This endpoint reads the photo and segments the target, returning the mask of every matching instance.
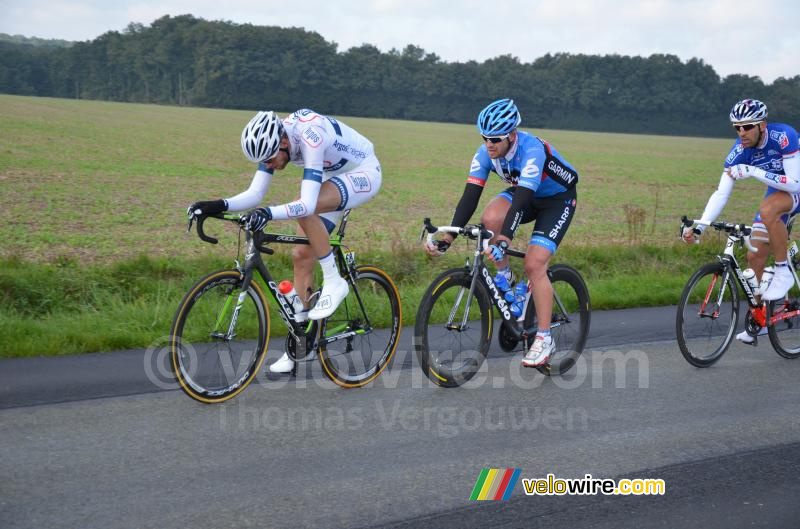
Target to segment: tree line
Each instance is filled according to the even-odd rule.
[[[471,123],[489,100],[511,96],[522,110],[525,127],[690,135],[730,135],[727,114],[737,100],[750,96],[767,102],[772,121],[783,121],[800,128],[800,75],[766,84],[758,77],[740,73],[721,78],[711,66],[696,58],[684,62],[674,55],[657,54],[646,57],[611,55],[547,54],[527,64],[508,54],[480,62],[447,62],[415,45],[383,52],[369,43],[339,53],[336,44],[300,28],[270,27],[200,19],[190,15],[161,17],[150,25],[130,24],[123,32],[110,31],[91,41],[66,43],[19,39],[0,39],[0,93],[223,108],[291,110],[305,106],[330,114],[401,119]]]

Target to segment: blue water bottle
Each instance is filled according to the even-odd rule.
[[[497,287],[500,291],[500,292],[504,294],[510,291],[511,287],[508,280],[504,274],[498,273],[494,278],[494,282]]]
[[[514,299],[511,308],[511,313],[514,317],[518,317],[522,315],[523,310],[528,289],[527,282],[525,281],[520,281],[514,289]]]

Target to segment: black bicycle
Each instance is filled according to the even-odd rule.
[[[245,237],[245,255],[243,265],[237,259],[235,268],[216,271],[202,278],[190,288],[178,307],[171,328],[171,364],[179,385],[190,397],[205,403],[219,403],[234,397],[247,387],[257,375],[265,359],[270,331],[270,321],[265,285],[276,302],[280,315],[288,328],[286,351],[297,362],[318,356],[325,375],[339,386],[351,388],[364,386],[380,375],[390,362],[396,350],[402,323],[401,303],[396,285],[384,271],[371,265],[356,265],[354,252],[346,251],[342,243],[348,216],[348,210],[331,242],[341,274],[349,284],[350,292],[333,314],[321,321],[295,322],[293,304],[280,293],[261,256],[275,253],[267,244],[310,244],[306,237],[250,231],[244,228],[238,215],[214,215],[197,217],[197,235],[205,242],[216,244],[218,240],[205,234],[203,226],[207,218],[211,217],[236,223]],[[263,284],[254,278],[255,270],[263,280]]]
[[[525,349],[529,348],[538,328],[534,303],[529,291],[520,318],[513,317],[508,303],[494,282],[493,275],[483,263],[483,254],[494,234],[482,225],[468,225],[463,228],[445,226],[435,228],[426,217],[423,230],[431,243],[435,233],[459,234],[476,241],[474,259],[463,267],[446,270],[434,280],[424,294],[417,312],[414,339],[414,347],[421,367],[430,380],[443,387],[458,387],[473,378],[487,356],[493,333],[493,306],[498,309],[501,319],[498,340],[503,351],[514,352],[521,343]],[[573,366],[584,349],[589,330],[591,312],[588,288],[578,271],[564,264],[557,264],[550,267],[547,272],[554,289],[553,311],[550,326],[556,349],[548,364],[536,368],[546,375],[563,374]],[[508,248],[506,255],[524,259],[525,253]]]
[[[789,265],[796,282],[785,299],[762,304],[756,300],[756,294],[745,278],[734,254],[736,245],[745,246],[751,251],[758,251],[748,242],[753,227],[743,224],[734,224],[723,222],[711,222],[709,226],[728,235],[725,250],[717,256],[717,262],[702,265],[690,278],[684,288],[677,308],[676,323],[677,341],[682,354],[691,365],[698,367],[708,367],[720,359],[732,342],[737,327],[740,304],[739,291],[744,292],[748,308],[744,329],[754,338],[752,345],[756,345],[758,332],[767,326],[769,338],[775,350],[780,356],[791,359],[800,357],[800,285],[796,271],[798,264],[798,250],[796,242],[791,243],[789,249]],[[680,229],[702,223],[683,216]]]

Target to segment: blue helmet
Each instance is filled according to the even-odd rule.
[[[508,134],[514,130],[521,122],[521,116],[512,99],[501,99],[491,103],[480,112],[477,122],[477,127],[481,135],[486,136],[503,136]]]
[[[767,117],[767,107],[763,102],[753,99],[744,99],[734,105],[730,113],[729,118],[732,123],[754,123],[764,121]]]

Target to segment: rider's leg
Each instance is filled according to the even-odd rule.
[[[331,315],[345,298],[349,291],[348,283],[340,274],[329,241],[329,233],[335,225],[324,214],[359,207],[372,199],[380,189],[382,181],[380,165],[376,158],[370,157],[354,170],[334,177],[322,184],[316,212],[323,215],[302,225],[319,260],[323,273],[323,283],[321,292],[309,314],[309,318],[313,320],[323,319]],[[323,222],[327,223],[328,230]]]
[[[550,333],[553,299],[553,288],[547,273],[550,258],[555,253],[571,222],[577,202],[575,190],[573,189],[552,197],[534,200],[532,206],[536,213],[536,222],[525,259],[525,269],[531,285],[532,296],[535,306],[538,325],[537,333],[530,348],[523,357],[522,365],[526,367],[534,367],[546,364],[555,350],[555,343]]]
[[[528,278],[536,311],[538,326],[538,331],[550,331],[550,323],[552,314],[553,296],[553,288],[548,276],[547,271],[552,254],[549,249],[536,245],[530,245],[525,258],[525,273]]]
[[[313,290],[313,274],[314,266],[320,256],[324,257],[327,248],[327,254],[331,254],[328,225],[331,221],[322,217],[318,214],[315,214],[297,219],[300,226],[299,234],[309,237],[310,245],[298,245],[294,247],[292,254],[294,269],[294,287],[308,310],[308,296]],[[326,181],[321,187],[317,207],[317,213],[336,210],[341,202],[341,197],[336,187]],[[285,352],[280,359],[270,365],[270,371],[276,373],[289,373],[292,369],[295,363]],[[298,315],[300,321],[309,318],[309,312]],[[347,284],[343,279],[339,278],[347,288]]]
[[[792,195],[782,191],[778,191],[770,194],[763,199],[759,211],[765,226],[769,234],[769,241],[775,260],[775,273],[771,283],[766,292],[762,293],[762,298],[767,301],[780,299],[784,297],[795,281],[787,265],[788,233],[783,216],[793,210],[795,206]]]

